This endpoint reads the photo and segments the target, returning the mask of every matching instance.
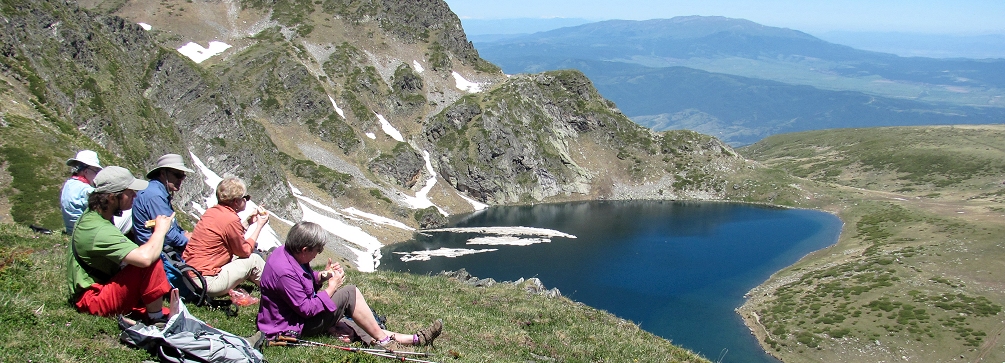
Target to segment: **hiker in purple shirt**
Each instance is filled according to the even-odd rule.
[[[321,252],[332,235],[317,224],[309,222],[300,222],[293,226],[288,234],[286,243],[271,254],[266,262],[260,283],[262,296],[257,321],[258,329],[269,339],[275,339],[279,335],[297,337],[314,336],[326,333],[337,336],[341,335],[336,325],[341,320],[346,323],[345,317],[352,318],[347,324],[365,344],[377,344],[392,350],[397,345],[429,345],[437,338],[442,330],[442,320],[436,320],[431,326],[412,335],[397,333],[381,329],[359,289],[352,285],[342,286],[345,273],[340,265],[329,260],[325,270],[319,273],[311,270],[309,263]],[[327,286],[321,288],[326,280]]]

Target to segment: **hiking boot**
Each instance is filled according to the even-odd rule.
[[[246,338],[244,338],[248,343],[251,346],[255,349],[260,351],[265,341],[266,341],[264,333],[260,331],[256,331],[254,334]]]
[[[422,346],[431,345],[436,338],[441,334],[442,330],[442,319],[438,319],[432,323],[432,325],[424,329],[419,330],[416,334],[418,337],[418,344],[416,345]]]

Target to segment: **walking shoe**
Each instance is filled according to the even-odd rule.
[[[260,331],[256,331],[254,334],[246,338],[244,338],[248,343],[252,347],[257,350],[260,350],[266,339],[265,335]]]
[[[385,343],[381,344],[379,341],[375,340],[374,343],[381,348],[391,352],[395,351],[402,350],[403,346],[392,337],[392,339]]]
[[[436,338],[441,334],[442,330],[442,319],[438,319],[432,323],[432,325],[424,329],[419,330],[416,334],[418,338],[418,345],[421,346],[431,345]]]

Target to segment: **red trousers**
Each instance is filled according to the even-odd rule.
[[[87,289],[75,303],[79,312],[102,316],[110,316],[118,314],[128,314],[132,312],[145,313],[145,307],[170,292],[171,288],[166,276],[161,259],[157,259],[155,263],[145,268],[127,265],[104,284],[94,283]]]

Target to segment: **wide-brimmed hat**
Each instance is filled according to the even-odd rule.
[[[77,153],[75,157],[71,158],[66,161],[66,165],[71,166],[76,162],[82,163],[89,166],[96,167],[100,170],[102,168],[99,161],[98,156],[96,152],[91,150],[82,150]]]
[[[130,189],[138,191],[147,188],[149,183],[144,180],[136,179],[127,169],[117,166],[109,166],[104,168],[95,176],[94,180],[95,188],[94,192],[99,193],[115,193]]]
[[[190,173],[195,172],[184,165],[184,161],[181,155],[175,154],[166,154],[158,158],[157,165],[146,174],[147,179],[156,179],[158,170],[162,168],[168,168]]]

